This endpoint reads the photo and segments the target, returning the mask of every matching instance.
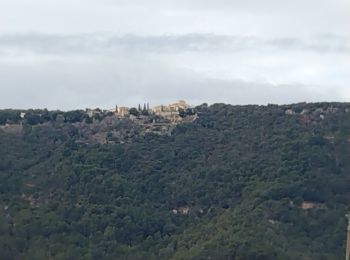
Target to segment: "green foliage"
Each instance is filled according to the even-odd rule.
[[[7,123],[18,123],[20,120],[20,111],[18,110],[7,109],[5,110],[0,110],[0,125],[3,125]]]
[[[129,111],[130,114],[134,116],[139,116],[141,109],[140,110],[140,106],[139,104],[139,109],[134,108],[130,108]]]
[[[49,111],[46,109],[41,109],[19,110],[14,110],[8,109],[6,110],[0,110],[0,125],[5,125],[6,123],[11,124],[18,124],[23,122],[24,124],[35,125],[41,124],[49,122],[53,122],[57,120],[58,115],[62,116],[64,121],[70,123],[82,122],[88,118],[83,110],[77,110],[65,112],[59,111]],[[24,118],[20,117],[21,113],[25,113]]]
[[[106,145],[77,142],[82,130],[71,123],[84,121],[84,113],[79,110],[63,113],[65,122],[49,126],[42,123],[48,120],[53,122],[59,113],[42,110],[29,112],[22,134],[0,131],[0,250],[2,259],[285,259],[339,259],[343,257],[346,226],[344,215],[349,205],[350,163],[348,159],[350,152],[350,114],[344,112],[349,104],[297,104],[290,106],[232,106],[220,104],[210,106],[203,104],[195,109],[199,116],[195,122],[177,125],[170,136],[147,134],[135,137],[132,142]],[[316,110],[321,107],[326,112],[323,120]],[[296,115],[286,115],[286,109],[293,109]],[[312,207],[305,209],[305,202]],[[306,109],[311,112],[303,114]]]
[[[65,113],[64,114],[65,122],[75,123],[77,122],[81,122],[85,119],[83,118],[87,118],[87,117],[84,112],[85,111],[80,110],[76,110],[74,111],[69,111]]]

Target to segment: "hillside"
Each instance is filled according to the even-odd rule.
[[[293,105],[237,106],[218,104],[210,106],[204,104],[195,108],[196,117],[173,125],[164,131],[148,131],[145,123],[121,120],[108,124],[102,119],[93,123],[83,120],[84,115],[72,112],[61,120],[49,115],[45,121],[19,121],[19,111],[12,110],[0,111],[0,234],[0,259],[292,259],[343,259],[346,234],[345,214],[349,206],[350,190],[350,103],[302,103]],[[100,133],[104,133],[102,140],[96,137]]]

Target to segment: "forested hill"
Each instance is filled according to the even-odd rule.
[[[110,142],[95,141],[87,136],[98,134],[99,127],[87,132],[83,122],[76,124],[67,120],[33,124],[25,122],[0,127],[0,259],[236,259],[343,259],[347,225],[345,216],[350,200],[350,103],[328,103],[304,104],[285,106],[235,106],[219,104],[208,106],[204,104],[196,108],[197,118],[192,122],[179,123],[168,135],[143,131],[138,123],[123,122],[116,126],[127,137],[126,141]],[[136,134],[129,134],[136,128]]]

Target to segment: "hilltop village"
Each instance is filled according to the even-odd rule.
[[[77,124],[82,133],[87,133],[84,137],[89,137],[88,139],[101,143],[121,143],[130,142],[136,138],[144,136],[148,134],[167,135],[171,135],[173,129],[180,123],[192,122],[196,120],[198,116],[194,108],[190,107],[185,101],[181,100],[173,104],[156,106],[152,108],[150,108],[148,103],[141,106],[131,108],[122,106],[116,106],[114,110],[86,109],[85,113],[88,117],[84,122],[90,122],[89,127],[82,123]],[[98,129],[95,134],[89,134],[91,129]],[[85,142],[84,138],[81,142]]]
[[[116,105],[115,109],[110,110],[92,109],[86,109],[86,113],[89,118],[99,117],[99,116],[107,114],[113,114],[119,118],[128,118],[134,121],[144,121],[149,122],[150,118],[152,123],[177,123],[183,121],[184,118],[189,115],[195,115],[194,109],[189,106],[186,101],[180,100],[173,104],[165,105],[161,105],[150,108],[149,103],[141,105],[139,103],[138,108],[132,108],[121,106]]]
[[[144,136],[148,134],[167,135],[171,135],[172,130],[180,123],[193,122],[197,117],[196,109],[189,106],[185,101],[181,100],[175,103],[167,105],[161,105],[150,108],[148,103],[131,108],[123,106],[117,106],[113,109],[107,110],[103,110],[98,108],[94,109],[77,110],[65,112],[60,111],[36,110],[28,110],[24,111],[18,110],[6,110],[0,111],[0,131],[17,134],[22,134],[29,129],[34,129],[39,127],[54,128],[58,129],[67,128],[75,128],[68,131],[73,132],[77,135],[76,142],[84,144],[97,143],[105,144],[110,143],[123,143],[130,142],[136,138]]]

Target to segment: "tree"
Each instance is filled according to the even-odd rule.
[[[179,116],[183,118],[187,116],[185,115],[187,115],[185,110],[183,109],[179,109]]]
[[[134,116],[139,116],[140,113],[138,112],[140,111],[135,108],[130,108],[129,111],[130,114]]]
[[[148,108],[147,110],[146,104],[144,104],[142,112],[142,115],[146,115],[145,116],[149,115]]]
[[[31,125],[36,125],[41,123],[41,116],[38,114],[31,113],[27,113],[25,116],[25,122]]]

